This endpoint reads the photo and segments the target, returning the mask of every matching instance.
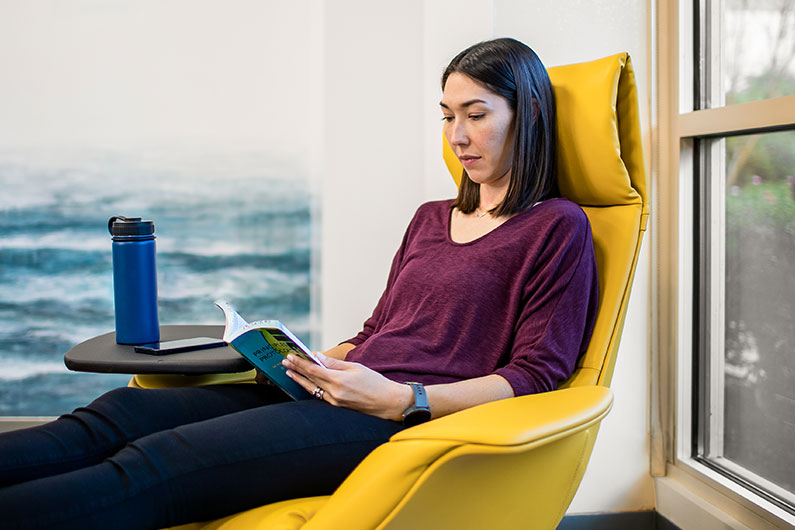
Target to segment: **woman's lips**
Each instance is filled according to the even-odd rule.
[[[471,165],[480,159],[480,157],[465,155],[459,158],[459,159],[464,166],[468,166]]]

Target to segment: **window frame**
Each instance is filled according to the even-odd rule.
[[[725,173],[725,139],[735,134],[693,138],[693,176],[694,200],[693,229],[696,243],[692,245],[693,260],[693,328],[702,327],[703,333],[693,333],[693,373],[697,375],[691,387],[692,412],[689,457],[725,477],[759,497],[795,516],[795,492],[790,492],[745,468],[741,464],[724,457],[725,340],[725,277],[726,269],[725,250],[726,196]],[[758,133],[777,132],[766,126],[752,131]],[[783,130],[795,131],[795,123]],[[685,452],[685,445],[679,453]]]
[[[702,110],[704,103],[697,95],[704,80],[696,77],[694,40],[705,38],[699,30],[694,31],[695,23],[705,10],[697,11],[698,0],[658,1],[654,13],[656,54],[654,108],[657,135],[652,163],[652,203],[655,225],[652,232],[655,269],[653,276],[652,302],[654,318],[652,324],[652,363],[657,369],[652,378],[651,445],[651,471],[656,477],[658,510],[673,521],[704,522],[703,516],[692,512],[710,513],[714,521],[721,520],[720,528],[735,527],[737,523],[756,528],[795,528],[795,516],[752,492],[693,456],[694,422],[705,419],[693,405],[693,388],[699,379],[694,371],[697,335],[692,326],[700,313],[695,294],[704,278],[696,275],[696,248],[708,248],[713,256],[721,244],[720,240],[708,241],[705,247],[696,226],[698,215],[695,162],[699,140],[748,133],[777,131],[795,127],[795,95]],[[678,506],[671,496],[673,490],[690,504],[689,508]],[[720,299],[721,287],[713,287],[710,296]],[[712,393],[720,388],[720,380],[712,382]],[[712,329],[721,322],[719,316],[713,320]]]

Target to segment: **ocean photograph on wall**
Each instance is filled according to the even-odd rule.
[[[248,319],[279,318],[312,348],[311,303],[314,203],[309,176],[312,145],[302,133],[310,117],[306,74],[308,2],[281,3],[244,0],[228,5],[215,2],[95,2],[88,0],[68,0],[61,2],[12,2],[0,4],[0,66],[4,79],[0,93],[0,416],[42,417],[63,414],[92,401],[104,391],[129,383],[130,375],[76,373],[66,369],[62,356],[77,343],[114,330],[111,242],[107,220],[116,215],[150,218],[155,224],[159,319],[161,324],[223,324],[223,316],[212,301],[226,297]],[[278,45],[288,38],[296,43],[287,50]]]
[[[309,343],[310,219],[309,195],[305,181],[273,169],[270,175],[262,156],[243,161],[240,154],[223,164],[224,156],[211,161],[205,156],[179,169],[172,154],[167,158],[172,166],[136,167],[133,162],[103,154],[79,164],[67,163],[61,155],[54,166],[30,164],[36,155],[0,153],[0,177],[5,191],[0,200],[0,342],[0,415],[35,416],[58,414],[91,401],[102,390],[126,384],[130,376],[69,373],[64,366],[63,356],[73,345],[114,329],[111,244],[106,222],[114,215],[138,216],[155,221],[160,324],[223,324],[222,313],[211,303],[220,296],[233,301],[241,313],[255,318],[280,318]],[[253,174],[245,174],[236,165],[251,168]]]

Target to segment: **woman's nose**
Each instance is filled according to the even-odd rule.
[[[465,126],[458,123],[451,124],[450,137],[449,141],[451,145],[466,145],[468,142],[468,135]]]

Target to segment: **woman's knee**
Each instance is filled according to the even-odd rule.
[[[121,403],[124,403],[135,397],[133,396],[142,391],[142,389],[127,387],[120,387],[111,390],[101,395],[85,407],[89,409],[98,408],[102,409],[108,406],[116,406]]]

